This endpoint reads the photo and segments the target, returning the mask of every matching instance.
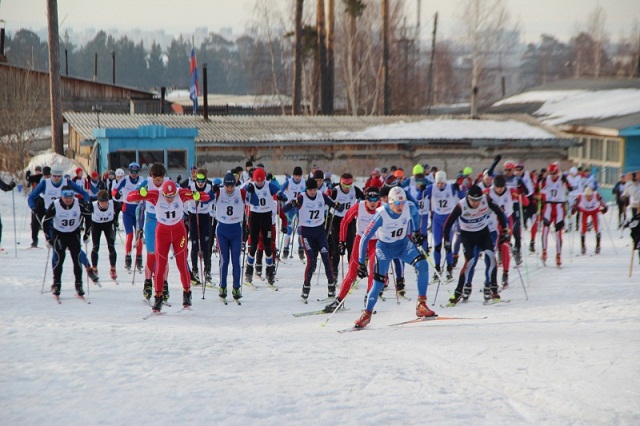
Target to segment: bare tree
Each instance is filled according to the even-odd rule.
[[[47,98],[48,86],[33,74],[32,70],[18,69],[13,72],[0,73],[0,157],[2,161],[2,168],[15,176],[20,176],[28,163],[33,142],[42,136],[42,126],[46,126],[48,110]]]
[[[302,89],[301,85],[302,67],[302,29],[303,7],[304,0],[296,0],[295,19],[295,32],[294,65],[293,101],[293,115],[300,115],[301,111]]]
[[[587,33],[590,34],[593,40],[593,51],[591,55],[594,61],[593,64],[594,67],[593,72],[595,78],[600,77],[603,58],[603,48],[606,42],[607,35],[605,31],[606,21],[606,11],[598,4],[593,11],[589,15],[587,22]]]

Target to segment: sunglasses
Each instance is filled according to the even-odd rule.
[[[139,174],[139,170],[130,170],[130,172],[129,170],[130,174]]]
[[[366,201],[372,202],[376,202],[379,201],[380,198],[378,197],[368,197],[367,196]]]
[[[164,194],[163,192],[163,196],[166,198],[171,199],[175,198],[177,194],[173,193],[175,194]]]
[[[354,185],[353,184],[349,184],[341,183],[340,185],[345,188],[350,188]]]
[[[504,169],[505,172],[510,172],[513,170],[509,168],[510,169]]]
[[[399,201],[394,201],[393,204],[397,206],[401,205],[405,205],[406,204],[406,200],[397,200]]]

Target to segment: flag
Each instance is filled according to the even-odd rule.
[[[197,58],[196,60],[195,48],[192,48],[190,59],[190,98],[193,102],[193,115],[197,114],[199,88],[198,79]]]

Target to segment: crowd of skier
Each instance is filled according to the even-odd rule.
[[[368,278],[363,311],[354,328],[367,327],[377,301],[391,287],[398,299],[406,297],[405,267],[410,264],[417,273],[417,318],[437,316],[427,305],[427,286],[454,281],[454,269],[459,266],[457,285],[446,306],[467,302],[471,294],[476,263],[484,260],[485,268],[482,290],[486,304],[501,302],[500,292],[509,287],[511,267],[520,268],[525,250],[536,254],[544,265],[551,259],[561,268],[565,232],[574,232],[580,235],[580,254],[587,254],[587,233],[592,229],[595,235],[594,255],[601,252],[602,215],[609,210],[598,192],[598,182],[589,171],[573,167],[564,173],[556,162],[538,171],[527,171],[523,162],[503,161],[498,155],[490,166],[475,175],[469,166],[453,177],[434,167],[417,163],[407,175],[402,168],[374,168],[362,188],[356,187],[352,173],[343,173],[338,179],[314,166],[308,174],[298,165],[280,182],[260,164],[247,163],[227,172],[222,178],[210,178],[206,169],[192,166],[188,180],[169,180],[165,166],[156,162],[148,168],[148,176],[141,176],[142,169],[136,161],[129,164],[127,173],[122,169],[110,170],[100,177],[95,171],[85,178],[83,168],[77,168],[73,177],[66,175],[60,166],[38,167],[26,176],[30,192],[32,247],[38,247],[41,230],[49,250],[53,273],[52,294],[58,298],[62,287],[62,271],[67,250],[72,260],[77,296],[84,297],[83,268],[92,282],[99,285],[98,261],[102,235],[107,242],[109,278],[118,281],[118,254],[114,245],[118,234],[124,246],[124,270],[144,275],[143,296],[158,314],[171,297],[167,280],[169,259],[174,259],[180,275],[184,308],[191,306],[191,286],[213,286],[212,255],[218,255],[218,295],[226,305],[229,283],[233,300],[240,304],[243,286],[253,286],[256,276],[276,291],[276,270],[296,254],[305,265],[301,296],[305,304],[309,297],[319,254],[327,280],[327,304],[323,312],[337,312],[360,279]],[[613,189],[618,210],[618,228],[631,227],[634,247],[640,250],[640,171],[623,176]],[[0,190],[11,191],[16,184],[0,181]],[[124,238],[120,231],[120,218],[124,228]]]

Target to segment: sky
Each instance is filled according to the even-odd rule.
[[[208,27],[209,31],[218,31],[224,27],[232,27],[235,34],[242,33],[246,23],[252,19],[255,0],[136,0],[111,0],[107,1],[87,0],[58,0],[59,18],[62,26],[72,27],[76,31],[92,28],[103,29],[114,28],[126,30],[138,27],[149,30],[163,29],[168,32],[187,33],[198,27]],[[510,13],[520,24],[523,41],[538,41],[541,33],[553,34],[561,40],[567,41],[580,28],[585,28],[588,15],[599,5],[605,9],[607,30],[611,39],[616,40],[622,35],[628,35],[634,25],[640,23],[640,0],[505,0]],[[0,0],[0,20],[4,20],[7,29],[12,32],[24,27],[37,30],[46,26],[46,0]],[[429,39],[434,12],[439,11],[439,28],[448,37],[455,36],[459,3],[455,0],[440,1],[432,0],[422,0],[421,13],[422,35]],[[408,19],[415,19],[417,0],[407,0]],[[280,5],[290,4],[291,0],[270,0]],[[307,0],[307,8],[316,2]],[[336,0],[338,6],[342,1]]]
[[[277,268],[277,292],[255,277],[257,290],[244,286],[242,305],[219,303],[216,289],[193,288],[193,310],[180,312],[181,289],[175,264],[169,261],[170,306],[162,309],[167,314],[144,319],[152,310],[142,297],[142,277],[130,275],[123,269],[124,245],[117,239],[119,286],[108,278],[108,253],[103,240],[98,265],[102,288],[91,284],[87,304],[74,297],[71,259],[68,255],[63,266],[61,304],[56,303],[48,290],[52,281],[46,248],[30,249],[29,212],[23,192],[0,192],[0,212],[3,224],[0,285],[0,424],[7,425],[228,425],[423,425],[445,426],[577,425],[640,425],[640,266],[637,255],[629,279],[630,239],[627,232],[618,231],[613,207],[602,219],[602,253],[594,256],[595,234],[587,234],[587,256],[578,256],[579,237],[573,233],[565,234],[563,269],[542,266],[536,255],[527,255],[522,270],[523,282],[512,265],[510,286],[501,296],[511,302],[488,306],[482,305],[483,261],[476,270],[470,302],[451,308],[442,308],[454,285],[428,286],[428,305],[441,316],[472,318],[389,326],[415,317],[416,273],[406,266],[407,299],[397,302],[392,289],[376,305],[376,312],[366,330],[340,334],[360,316],[366,287],[364,280],[345,300],[346,310],[332,315],[295,317],[291,314],[322,309],[327,287],[324,273],[313,277],[309,303],[305,306],[300,299],[304,266],[296,256]],[[551,259],[556,257],[550,235]],[[218,283],[219,272],[214,268],[214,283]]]

